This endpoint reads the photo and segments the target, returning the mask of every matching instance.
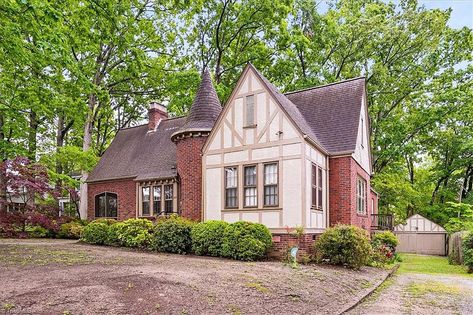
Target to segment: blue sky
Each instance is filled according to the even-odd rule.
[[[473,0],[419,0],[419,4],[423,5],[427,8],[432,9],[436,8],[444,10],[449,8],[453,9],[452,10],[451,16],[449,21],[449,25],[454,28],[460,28],[464,26],[468,27],[473,28]],[[392,1],[395,3],[398,1]]]

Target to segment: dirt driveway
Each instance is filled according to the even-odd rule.
[[[213,258],[146,253],[114,248],[93,246],[64,241],[34,241],[0,240],[0,313],[27,314],[226,314],[336,314],[362,297],[387,274],[386,270],[367,268],[357,271],[321,266],[302,266],[296,270],[279,262],[267,262],[249,263]]]
[[[473,315],[473,276],[467,274],[462,267],[449,265],[446,257],[434,257],[415,255],[404,255],[404,259],[397,273],[389,279],[366,301],[347,314],[371,314],[375,315],[388,314],[464,314]]]

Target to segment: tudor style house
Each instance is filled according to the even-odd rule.
[[[283,245],[294,236],[288,232],[290,228],[304,227],[306,242],[311,240],[329,226],[339,223],[352,224],[370,230],[373,218],[377,212],[377,194],[371,189],[370,180],[372,172],[365,78],[358,78],[283,94],[251,65],[247,65],[225,106],[221,106],[209,74],[206,70],[188,116],[169,118],[165,107],[157,103],[150,104],[148,124],[120,130],[87,180],[88,190],[88,219],[104,217],[122,220],[133,217],[148,217],[173,213],[195,220],[221,220],[232,222],[243,220],[265,224],[275,235],[275,245]]]

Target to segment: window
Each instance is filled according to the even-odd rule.
[[[365,128],[364,124],[364,120],[365,119],[361,118],[361,145],[363,149],[364,147],[364,128]]]
[[[357,209],[357,213],[362,214],[366,214],[366,182],[363,178],[359,177],[357,179],[356,190],[357,204],[356,202]]]
[[[318,167],[318,166],[314,164],[312,165],[311,180],[311,195],[312,203],[311,201],[312,208],[321,209],[323,209],[323,172],[322,168]]]
[[[161,186],[154,186],[153,189],[153,211],[155,215],[156,215],[160,214],[161,210]]]
[[[265,164],[264,167],[264,206],[278,206],[278,163],[272,163],[270,164]]]
[[[225,170],[225,207],[228,208],[234,208],[238,207],[238,172],[237,167],[226,167]]]
[[[164,188],[164,194],[165,206],[164,210],[166,214],[174,212],[173,211],[173,185],[165,185]]]
[[[245,125],[248,127],[254,126],[255,124],[254,114],[255,110],[254,105],[254,95],[248,95],[246,98],[246,120]]]
[[[118,194],[105,192],[105,193],[100,194],[95,196],[95,217],[107,217],[116,218],[117,216],[117,195]]]
[[[150,187],[142,187],[142,216],[149,216],[150,214]]]
[[[257,177],[256,170],[257,172],[256,166],[245,166],[244,169],[244,206],[247,207],[256,207],[257,205]]]

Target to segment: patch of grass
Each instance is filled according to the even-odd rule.
[[[56,249],[48,247],[28,246],[2,246],[0,249],[0,264],[21,266],[32,265],[42,266],[52,264],[74,265],[81,264],[88,264],[93,262],[93,258],[83,251],[69,251]]]
[[[449,265],[447,257],[433,256],[429,256],[410,254],[401,254],[402,262],[397,272],[401,274],[406,273],[434,274],[459,275],[470,277],[473,276],[468,274],[465,267],[456,265]]]
[[[6,311],[7,312],[8,312],[14,308],[15,308],[15,305],[10,303],[4,303],[2,306],[2,310]]]
[[[242,314],[241,311],[238,306],[232,304],[227,306],[229,307],[227,308],[230,313],[234,315],[240,315]]]
[[[369,281],[365,279],[363,279],[359,282],[361,282],[361,286],[363,289],[367,289],[372,287],[373,285],[374,284]]]
[[[264,286],[259,282],[249,282],[245,284],[247,287],[252,288],[264,294],[269,293],[270,290],[266,287]]]
[[[407,290],[412,296],[416,297],[420,297],[430,293],[434,294],[451,295],[458,295],[462,293],[462,288],[458,286],[454,285],[448,285],[444,283],[436,281],[428,281],[424,282],[413,282],[408,285]]]

